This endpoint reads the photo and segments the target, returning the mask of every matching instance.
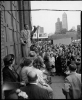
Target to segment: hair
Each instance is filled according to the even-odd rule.
[[[24,28],[27,27],[25,26],[29,24],[24,24]]]
[[[69,65],[69,69],[70,71],[74,71],[78,68],[77,67],[76,65],[74,61],[73,64],[71,61],[71,64]]]
[[[13,54],[9,54],[5,57],[3,58],[5,59],[3,59],[5,67],[9,67],[13,62],[15,58]]]
[[[43,65],[43,64],[39,57],[35,59],[34,58],[33,66],[38,69],[40,69]]]
[[[71,56],[71,61],[75,61],[75,56]]]
[[[37,75],[34,71],[30,71],[32,72],[29,72],[27,76],[28,78],[28,82],[31,83],[29,82],[34,82],[38,79]]]
[[[22,67],[27,66],[29,66],[32,62],[33,61],[29,58],[24,58],[23,62],[21,64]]]

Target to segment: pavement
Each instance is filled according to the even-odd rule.
[[[66,99],[63,93],[62,94],[62,89],[64,86],[64,77],[62,76],[53,76],[52,78],[51,76],[52,82],[51,86],[53,90],[53,99]]]

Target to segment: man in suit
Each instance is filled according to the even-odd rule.
[[[62,70],[61,63],[61,56],[62,55],[58,54],[55,62],[56,69],[56,73],[57,75],[61,75]]]
[[[73,62],[75,61],[71,62],[71,64],[69,66],[70,73],[69,76],[66,77],[63,91],[65,94],[67,99],[81,99],[81,74],[77,73],[76,74],[76,69],[77,67],[75,63]]]
[[[37,79],[38,79],[37,75],[34,71],[30,71],[32,72],[29,72],[28,77],[28,81],[29,83],[24,87],[22,87],[19,89],[25,92],[26,92],[27,96],[28,94],[28,99],[49,99],[49,97],[50,99],[49,94],[47,90],[42,88],[37,85]]]
[[[23,52],[23,56],[26,57],[27,57],[30,50],[31,43],[33,35],[37,29],[34,25],[34,30],[32,31],[29,30],[29,26],[26,24],[24,26],[24,30],[21,31],[20,38],[22,46]]]

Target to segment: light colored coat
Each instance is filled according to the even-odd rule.
[[[65,82],[65,91],[69,93],[71,99],[79,99],[81,96],[81,74],[75,73],[77,72],[73,72],[71,73],[70,74],[70,75],[66,77]]]

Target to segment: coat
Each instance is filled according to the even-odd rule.
[[[23,91],[26,92],[27,96],[28,94],[28,99],[49,99],[49,94],[47,90],[42,88],[35,84],[27,84],[27,86],[19,88]]]
[[[73,72],[71,73],[70,74],[70,75],[66,77],[65,82],[65,91],[68,92],[71,99],[80,99],[81,95],[81,74],[75,73],[77,72]],[[68,98],[67,97],[67,99],[68,99]]]

